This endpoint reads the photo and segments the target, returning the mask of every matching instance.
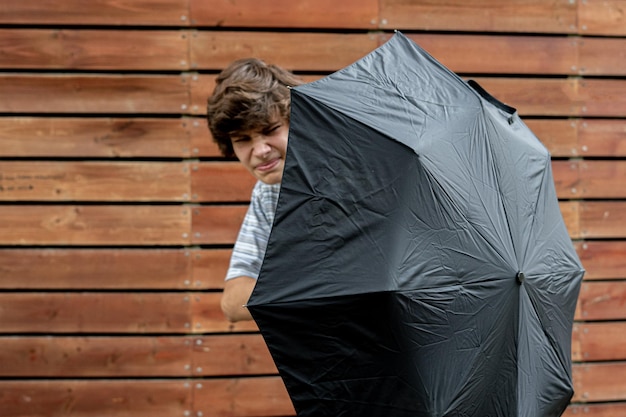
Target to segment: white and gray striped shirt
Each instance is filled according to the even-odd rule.
[[[257,279],[260,271],[274,219],[280,188],[280,184],[267,185],[259,180],[253,188],[250,205],[243,221],[236,241],[233,250],[228,271],[225,280],[241,276],[245,276]]]

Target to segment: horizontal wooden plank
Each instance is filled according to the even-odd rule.
[[[621,36],[625,34],[622,7],[623,0],[587,0],[579,3],[563,0],[547,3],[536,0],[515,0],[504,5],[498,0],[485,0],[469,3],[458,0],[410,2],[395,0],[344,1],[339,4],[326,0],[292,2],[283,0],[239,0],[235,3],[224,0],[145,0],[140,3],[130,0],[119,1],[105,0],[91,1],[88,8],[79,0],[24,0],[4,7],[0,23],[16,25],[83,25],[170,26],[186,27],[191,26],[296,28],[399,29],[471,31],[486,32],[577,33]],[[327,13],[330,7],[334,13]]]
[[[89,2],[88,7],[82,0],[25,0],[17,2],[10,2],[3,6],[3,12],[0,16],[0,24],[52,25],[128,25],[139,26],[143,25],[152,26],[183,26],[188,24],[189,20],[188,12],[189,8],[188,0],[143,0],[139,2],[135,0],[94,0]]]
[[[140,117],[124,118],[92,117],[0,117],[0,157],[7,157],[173,157],[217,157],[222,156],[212,139],[204,118],[197,117],[169,118],[144,118]],[[626,124],[620,119],[543,119],[523,118],[525,122],[555,157],[579,156],[590,157],[626,157]]]
[[[190,244],[227,245],[234,242],[247,209],[247,205],[186,206],[125,205],[0,205],[0,215],[6,221],[0,224],[0,244],[9,245],[162,245],[186,245]],[[626,202],[618,201],[583,202],[573,201],[559,204],[571,238],[626,238],[626,222],[624,218]]]
[[[579,46],[576,38],[529,36],[475,35],[467,34],[455,35],[408,34],[407,36],[431,54],[434,58],[453,71],[459,73],[486,74],[492,73],[507,74],[579,74],[578,52]],[[615,62],[615,69],[606,68],[607,71],[622,72],[622,66]],[[602,49],[598,53],[601,57]]]
[[[134,205],[107,206],[98,205],[0,205],[0,215],[4,220],[0,225],[0,244],[9,245],[176,245],[190,244],[191,222],[191,215],[189,207],[179,206]]]
[[[3,100],[0,100],[0,113],[42,113],[46,114],[67,113],[84,114],[121,113],[163,113],[180,114],[194,111],[189,102],[189,84],[194,83],[195,75],[128,75],[115,74],[111,75],[91,74],[74,75],[66,74],[0,74],[0,89],[3,93]]]
[[[0,362],[4,364],[0,371],[0,377],[29,377],[33,378],[58,377],[175,377],[276,374],[277,371],[261,334],[249,334],[182,336],[54,336],[0,336],[3,349],[0,353]],[[574,323],[572,355],[574,361],[626,360],[626,322],[609,322],[605,323]]]
[[[610,403],[603,403],[589,404],[585,403],[581,404],[572,404],[568,407],[562,417],[577,417],[581,416],[590,417],[623,417],[626,413],[626,402],[612,402]]]
[[[191,197],[193,201],[210,202],[249,202],[252,189],[257,181],[239,162],[213,162],[211,163],[195,163],[191,164]]]
[[[17,332],[28,333],[162,333],[219,332],[229,331],[237,329],[255,330],[253,322],[231,325],[225,321],[219,306],[220,292],[206,293],[91,293],[87,292],[79,293],[10,292],[0,293],[3,309],[0,313],[0,332],[5,333]],[[583,282],[576,313],[576,319],[589,321],[606,320],[626,320],[626,281],[613,281],[609,282]]]
[[[188,32],[153,30],[148,31],[126,30],[19,29],[0,29],[0,49],[3,53],[0,57],[0,69],[47,69],[86,70],[185,70],[190,69],[188,58]],[[127,42],[130,38],[134,42]]]
[[[575,323],[573,329],[573,336],[572,359],[575,361],[614,361],[618,360],[622,361],[626,360],[626,321],[619,322]]]
[[[184,336],[88,336],[84,337],[62,336],[12,336],[0,337],[4,349],[0,353],[0,377],[8,377],[35,378],[58,377],[70,378],[83,377],[207,377],[264,374],[277,374],[276,368],[263,339],[260,334],[233,334],[190,337]]]
[[[282,380],[278,377],[262,377],[260,378],[244,378],[225,380],[203,380],[201,386],[195,390],[195,408],[202,410],[209,410],[211,413],[205,415],[253,417],[270,416],[294,416],[295,412]]]
[[[517,109],[519,114],[526,117],[539,116],[577,116],[584,117],[589,116],[608,117],[626,117],[626,80],[619,79],[543,78],[486,77],[468,77],[476,81],[492,95],[499,100]],[[194,86],[206,86],[210,92],[214,83],[214,77],[210,75],[199,75],[199,82],[193,84],[191,94],[192,107],[204,111],[204,104],[206,96]],[[320,76],[309,76],[304,80],[308,82],[320,78]]]
[[[585,37],[578,41],[579,46],[578,49],[579,56],[577,68],[581,75],[609,75],[622,76],[626,74],[626,68],[623,64],[626,60],[626,38],[603,38]],[[624,26],[626,26],[626,20],[624,20]]]
[[[626,279],[626,241],[620,240],[612,240],[608,241],[582,241],[575,242],[575,247],[583,265],[586,270],[585,276],[585,280],[613,279]]]
[[[522,116],[540,115],[549,116],[589,116],[626,117],[626,81],[619,79],[583,79],[579,78],[567,79],[528,79],[475,77],[475,79],[488,91],[499,100],[517,109]]]
[[[0,288],[13,290],[22,289],[116,290],[159,289],[183,290],[188,289],[198,290],[221,289],[228,266],[231,249],[59,249],[43,248],[45,249],[0,249]]]
[[[211,136],[205,119],[196,117],[170,118],[144,118],[140,117],[124,118],[92,117],[0,117],[0,157],[91,157],[106,158],[129,157],[212,157],[221,156]]]
[[[162,289],[193,290],[221,289],[228,265],[231,253],[230,249],[83,249],[0,249],[0,288],[16,290],[21,289],[115,290]],[[586,271],[584,280],[617,279],[626,279],[626,241],[577,241],[574,245]],[[167,269],[161,266],[168,265]]]
[[[626,117],[626,84],[625,79],[596,79],[582,78],[578,80],[579,84],[578,99],[581,104],[582,115],[597,116],[607,116]]]
[[[536,119],[529,117],[524,117],[524,122],[555,157],[626,157],[626,123],[621,119],[592,119],[588,118],[568,119]]]
[[[189,163],[171,162],[89,162],[39,161],[35,162],[25,161],[0,161],[0,201],[133,201],[137,202],[158,201],[181,202],[191,200],[191,167]]]
[[[626,74],[620,55],[622,49],[626,48],[626,41],[622,39],[593,39],[588,41],[577,37],[480,35],[418,34],[408,34],[409,37],[450,69],[458,73],[487,74],[491,73],[506,74],[622,75]],[[192,68],[213,69],[223,68],[235,59],[251,56],[255,56],[290,69],[302,71],[337,70],[361,58],[389,39],[393,35],[305,33],[204,31],[196,31],[191,36],[191,56]],[[309,48],[300,48],[305,43]],[[487,52],[490,58],[484,59]]]
[[[339,2],[331,0],[302,0],[295,2],[288,0],[238,0],[234,2],[227,0],[189,0],[190,8],[191,24],[195,26],[242,27],[315,28],[373,29],[378,27],[378,0],[346,0]]]
[[[193,65],[202,68],[220,69],[226,66],[233,60],[252,56],[257,57],[292,70],[321,71],[335,71],[348,65],[368,54],[380,44],[380,37],[372,34],[350,34],[298,33],[232,31],[218,32],[199,31],[192,34],[191,61]]]
[[[609,156],[622,157],[626,156],[626,123],[622,120],[584,119],[577,121],[580,151],[578,154],[584,156]]]
[[[257,333],[252,334],[243,334],[203,336],[195,337],[192,342],[193,349],[192,354],[192,375],[208,377],[215,375],[249,375],[258,374],[270,375],[278,372],[263,337]]]
[[[626,202],[613,202],[609,201],[593,202],[586,202],[572,201],[560,203],[561,212],[570,235],[573,239],[588,238],[621,238],[626,237],[626,222],[623,218],[626,212]],[[226,244],[234,242],[242,219],[245,213],[246,206],[217,206],[213,207],[205,206],[193,208],[193,243],[200,244]],[[614,213],[609,216],[605,213]]]
[[[7,336],[0,339],[5,348],[0,354],[0,361],[3,365],[0,373],[1,377],[26,377],[35,378],[58,377],[129,377],[148,376],[157,377],[176,376],[183,377],[192,375],[191,360],[191,353],[193,338],[185,337],[155,337],[151,336],[139,337],[134,336],[124,337],[93,337]]]
[[[433,30],[515,32],[554,33],[576,33],[577,4],[568,0],[560,0],[548,2],[540,0],[516,0],[504,2],[497,0],[484,0],[468,2],[461,0],[428,0],[422,1],[390,0],[380,0],[380,11],[381,27],[392,29],[408,29]]]
[[[53,201],[172,202],[248,202],[256,179],[238,162],[142,162],[26,161],[0,161],[0,201]],[[622,186],[626,175],[626,161],[614,160],[564,161],[558,160],[551,163],[558,197],[562,199],[585,198],[617,199],[626,197],[626,188]]]
[[[206,415],[248,417],[296,416],[280,377],[251,378],[212,380],[177,379],[167,380],[47,380],[25,381],[1,380],[0,385],[3,395],[0,399],[0,407],[10,416],[43,415],[66,415],[86,417],[96,417],[104,414],[117,417],[168,417],[174,415]],[[592,417],[621,417],[626,409],[626,402],[586,404],[572,403],[563,416],[571,417],[582,415]],[[610,381],[621,374],[614,371],[614,377]],[[584,372],[574,369],[575,375]],[[601,374],[605,369],[594,371]],[[605,392],[611,394],[615,389]],[[588,382],[589,378],[580,381]]]
[[[118,417],[161,417],[182,416],[193,409],[194,384],[189,380],[57,380],[53,379],[28,381],[20,380],[0,380],[0,389],[3,394],[0,398],[0,407],[7,416],[65,416],[95,417],[104,415]]]
[[[610,362],[611,363],[576,364],[573,368],[574,394],[572,401],[598,402],[599,401],[622,401],[626,400],[626,379],[622,376],[626,375],[626,362]]]
[[[622,218],[626,212],[626,202],[613,202],[609,201],[595,202],[572,201],[560,203],[561,211],[567,228],[572,239],[591,238],[626,238],[626,220]],[[201,206],[193,209],[193,244],[226,244],[233,243],[246,210],[246,206],[219,206],[213,207]],[[606,215],[607,211],[614,214],[610,216]]]
[[[203,75],[104,75],[0,74],[0,88],[3,92],[3,99],[0,103],[0,113],[84,113],[183,114],[202,114],[206,112],[206,98],[213,88],[215,75]],[[496,98],[518,109],[521,115],[626,117],[626,81],[619,79],[565,79],[476,77],[475,79]],[[304,79],[308,81],[319,77],[311,76]],[[40,100],[41,96],[46,96],[48,100]]]
[[[578,301],[576,312],[576,320],[594,321],[601,320],[626,320],[626,281],[621,280],[619,281],[595,282],[591,281],[583,282]]]
[[[216,206],[212,207],[206,206],[202,206],[193,208],[192,215],[193,226],[192,227],[192,243],[197,244],[233,244],[235,241],[244,217],[248,207],[247,205],[234,205],[230,206]]]
[[[580,152],[580,148],[578,141],[579,119],[542,119],[524,118],[523,121],[528,127],[537,137],[553,156],[562,157],[568,157],[577,156]]]
[[[247,205],[189,207],[184,206],[130,205],[69,205],[65,206],[35,205],[0,205],[0,214],[5,220],[0,226],[0,244],[9,245],[183,245],[191,244],[232,244],[236,238],[240,226],[247,209]]]
[[[100,334],[120,333],[137,334],[153,333],[180,334],[258,330],[254,322],[244,322],[233,324],[226,320],[220,308],[221,292],[194,293],[188,292],[68,292],[9,292],[0,294],[0,304],[4,307],[0,311],[0,333],[62,334],[67,333]]]
[[[284,385],[279,377],[271,377],[214,379],[151,379],[37,380],[30,381],[16,380],[0,380],[0,408],[5,416],[51,416],[96,417],[105,415],[115,417],[217,416],[230,417],[263,417],[296,416]]]
[[[563,161],[557,160],[552,162],[553,173],[558,197],[562,199],[574,198],[581,199],[597,198],[604,199],[613,199],[626,198],[626,188],[622,186],[626,175],[626,161],[618,160],[579,160]],[[192,166],[192,193],[194,201],[248,201],[250,193],[255,182],[254,178],[237,162],[223,162],[219,163],[203,163]]]
[[[580,33],[592,35],[613,35],[622,36],[626,35],[626,17],[624,11],[625,4],[624,0],[585,0],[579,3],[579,11],[578,16]]]
[[[0,29],[0,49],[4,50],[0,62],[0,68],[9,69],[121,70],[150,70],[169,71],[221,69],[235,59],[254,56],[293,70],[306,71],[333,71],[348,65],[364,56],[390,38],[392,34],[370,34],[228,31],[136,30],[115,28],[106,30],[77,29]],[[623,65],[626,40],[618,38],[585,38],[575,37],[488,35],[409,34],[408,36],[455,72],[464,73],[599,75],[625,75],[626,71]],[[488,52],[490,59],[483,59]],[[245,9],[251,13],[253,8]]]
[[[626,198],[626,188],[623,183],[626,178],[626,161],[618,160],[572,160],[568,161],[553,161],[552,166],[557,194],[559,198],[567,198],[590,199],[594,198],[607,199],[611,199]]]
[[[175,293],[32,293],[0,293],[0,299],[4,307],[0,315],[3,322],[0,326],[0,332],[5,333],[143,333],[186,333],[192,330],[191,303],[190,294]]]
[[[626,201],[589,201],[580,203],[580,238],[620,238],[626,236]]]

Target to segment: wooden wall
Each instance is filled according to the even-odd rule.
[[[573,338],[575,396],[566,416],[619,417],[626,415],[626,21],[626,0],[167,0],[0,0],[0,395],[0,416],[134,417],[209,416],[290,416],[294,413],[263,342],[253,324],[230,326],[217,306],[230,251],[245,210],[253,181],[236,162],[221,158],[208,133],[202,113],[216,73],[236,57],[258,56],[313,80],[353,62],[383,43],[398,28],[463,77],[476,79],[496,97],[515,107],[552,153],[555,178],[564,218],[587,272],[581,292]]]

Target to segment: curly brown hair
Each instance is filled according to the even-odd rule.
[[[217,76],[215,89],[208,100],[207,109],[207,117],[208,125],[214,139],[223,155],[227,157],[233,157],[234,153],[231,138],[235,134],[264,128],[277,120],[289,121],[290,105],[290,93],[289,88],[304,82],[287,70],[255,58],[247,58],[234,61]]]

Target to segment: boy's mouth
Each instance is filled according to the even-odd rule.
[[[269,171],[273,169],[279,164],[280,160],[280,158],[275,158],[271,160],[260,164],[256,165],[256,170],[263,172]]]

